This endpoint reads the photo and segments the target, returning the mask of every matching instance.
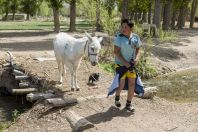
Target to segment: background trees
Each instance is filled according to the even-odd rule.
[[[128,18],[136,23],[143,23],[156,24],[157,28],[162,28],[163,30],[178,29],[184,28],[186,21],[190,22],[189,27],[193,28],[195,20],[198,15],[197,6],[198,0],[77,0],[16,0],[0,0],[0,13],[2,17],[2,20],[8,20],[8,14],[11,13],[12,15],[12,19],[14,22],[16,13],[23,13],[27,14],[27,20],[30,20],[30,16],[35,17],[38,15],[42,18],[47,17],[50,19],[52,16],[54,23],[54,31],[59,33],[60,29],[60,17],[69,18],[69,26],[68,30],[72,32],[76,30],[76,18],[83,19],[92,25],[94,30],[99,31],[105,30],[104,27],[111,26],[107,23],[117,22],[124,18]],[[68,7],[67,9],[63,6],[67,3]]]

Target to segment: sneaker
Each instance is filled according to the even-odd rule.
[[[115,100],[115,104],[117,107],[121,107],[121,103],[120,102]]]
[[[134,112],[135,110],[135,108],[130,104],[126,104],[126,105],[125,109],[131,112]]]

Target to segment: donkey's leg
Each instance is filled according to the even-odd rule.
[[[61,61],[57,59],[57,61],[59,72],[59,81],[62,85],[63,79],[63,69],[62,71],[63,67],[62,69],[63,65]]]
[[[74,91],[75,87],[74,77],[74,73],[73,64],[68,64],[68,66],[71,76],[71,91]]]
[[[74,75],[75,87],[78,92],[80,89],[79,85],[78,87],[77,78],[77,71],[79,67],[81,60],[80,60],[74,64]]]

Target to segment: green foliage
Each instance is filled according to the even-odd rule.
[[[8,126],[9,128],[9,124],[5,122],[0,122],[0,132],[4,132],[2,131],[7,128]]]
[[[36,14],[36,12],[39,7],[39,5],[42,3],[38,0],[22,0],[20,6],[21,4],[21,9],[24,13],[29,14],[32,16],[35,14]]]
[[[142,52],[140,60],[139,60],[137,65],[136,68],[139,75],[143,78],[148,78],[146,79],[153,77],[157,75],[157,72],[155,67],[151,64],[150,59],[151,55],[151,51],[153,43],[152,39],[149,35],[147,39],[146,46],[144,47],[142,47]]]
[[[48,6],[48,3],[45,1],[43,1],[40,5],[38,11],[38,15],[41,16],[49,16],[47,17],[52,16],[52,8],[51,10]]]
[[[114,68],[115,70],[114,66],[114,63],[100,63],[99,66],[101,68],[105,71],[106,71],[113,74],[115,72]]]
[[[159,38],[161,43],[164,42],[171,42],[169,41],[174,42],[177,38],[178,36],[176,31],[172,30],[168,31],[161,30],[163,29],[161,27],[159,30]]]
[[[15,122],[18,116],[20,116],[20,110],[19,112],[16,108],[13,112],[12,110],[12,118],[14,122]]]

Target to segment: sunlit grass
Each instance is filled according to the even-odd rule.
[[[194,70],[190,70],[177,73],[164,77],[156,78],[149,81],[153,86],[157,86],[159,90],[157,94],[160,97],[164,98],[168,100],[179,102],[197,102],[198,100],[198,69]]]

